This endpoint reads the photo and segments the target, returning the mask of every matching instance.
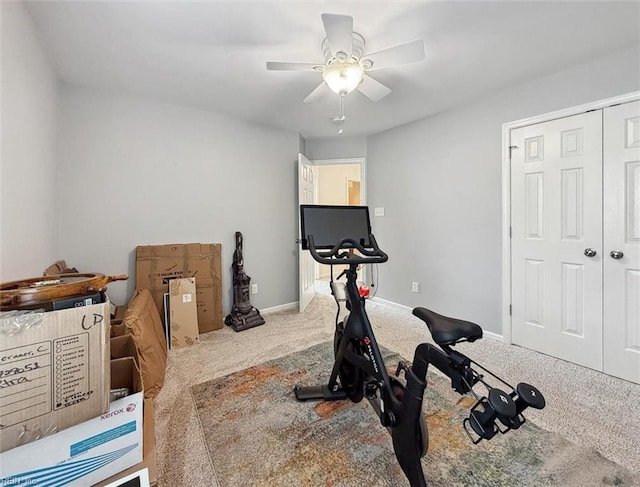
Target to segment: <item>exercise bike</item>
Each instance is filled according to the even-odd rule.
[[[427,487],[421,462],[428,449],[428,430],[422,412],[422,405],[428,366],[433,365],[451,379],[451,386],[459,394],[472,394],[476,400],[462,426],[474,444],[519,427],[526,421],[522,413],[529,407],[540,409],[545,408],[545,399],[537,388],[521,382],[515,388],[476,362],[453,348],[457,343],[482,339],[482,328],[477,324],[441,315],[422,307],[413,308],[413,315],[425,322],[436,345],[421,343],[416,347],[412,364],[400,361],[393,376],[388,372],[365,309],[366,299],[361,296],[357,282],[357,272],[360,265],[385,263],[389,258],[379,247],[371,231],[368,208],[348,206],[301,205],[302,247],[309,250],[315,261],[332,266],[344,264],[348,267],[330,285],[338,307],[334,340],[335,361],[327,384],[293,388],[298,401],[317,400],[330,401],[348,399],[356,403],[365,398],[370,402],[384,427],[389,431],[397,460],[412,487]],[[484,374],[488,374],[509,389],[508,393],[486,383]],[[487,395],[477,395],[473,388],[480,383],[487,389]],[[345,304],[349,314],[340,322],[341,303]],[[342,276],[346,276],[346,283],[339,281]]]

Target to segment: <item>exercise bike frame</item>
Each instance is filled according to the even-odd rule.
[[[524,385],[539,394],[542,404],[535,405],[522,398],[520,383],[518,393],[504,381],[450,346],[466,339],[459,339],[449,344],[440,343],[439,348],[429,343],[421,343],[416,347],[412,365],[400,361],[393,377],[389,375],[365,308],[366,299],[360,296],[357,284],[357,269],[360,264],[387,262],[388,256],[379,248],[373,235],[368,235],[372,249],[367,249],[352,239],[344,238],[327,252],[318,252],[314,244],[313,235],[308,235],[309,249],[314,259],[322,264],[350,266],[337,279],[345,274],[347,279],[345,287],[346,295],[344,299],[349,313],[345,321],[339,322],[340,300],[333,287],[337,284],[332,280],[332,293],[337,302],[335,360],[328,383],[323,385],[301,387],[296,384],[294,391],[297,400],[323,400],[327,401],[347,399],[358,402],[363,398],[367,398],[379,417],[381,423],[390,433],[397,460],[410,483],[411,487],[427,487],[421,461],[428,448],[428,431],[421,411],[428,367],[430,363],[451,379],[451,387],[460,394],[472,393],[478,400],[463,425],[471,440],[476,443],[483,439],[490,439],[497,433],[519,428],[525,420],[521,413],[529,406],[544,408],[543,396],[532,386]],[[481,375],[472,368],[473,363],[512,389],[511,395],[489,387]],[[348,384],[346,391],[340,375],[345,366],[361,373],[354,385]],[[490,389],[489,398],[477,396],[472,389],[479,381]],[[467,341],[472,341],[482,336],[481,328],[471,323],[480,332]],[[345,251],[354,247],[361,255]],[[498,419],[504,425],[504,430],[495,425]],[[400,371],[404,372],[404,385],[399,379]],[[468,427],[479,437],[474,441]]]

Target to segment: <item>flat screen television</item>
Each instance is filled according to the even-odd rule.
[[[309,249],[307,236],[312,234],[316,249],[331,249],[343,238],[353,239],[365,248],[371,248],[369,237],[371,230],[368,206],[315,205],[300,205],[300,219],[301,225],[302,247],[305,251]],[[353,248],[352,244],[345,244],[342,248]]]

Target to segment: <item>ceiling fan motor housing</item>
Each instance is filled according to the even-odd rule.
[[[331,51],[327,37],[322,41],[322,49],[325,60],[325,64],[328,66],[336,62],[343,63],[359,63],[362,59],[365,46],[365,41],[363,36],[355,32],[352,33],[353,40],[352,44],[351,55],[344,51],[337,51],[334,55]],[[368,69],[371,65],[370,61],[368,67],[361,64],[364,69]]]

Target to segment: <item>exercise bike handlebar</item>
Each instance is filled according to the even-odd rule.
[[[323,264],[332,265],[354,264],[357,265],[364,264],[383,263],[388,260],[388,255],[379,248],[373,234],[369,234],[369,241],[371,245],[371,249],[366,248],[358,242],[350,238],[342,238],[331,250],[320,252],[316,249],[314,239],[312,235],[307,235],[307,241],[312,257],[318,262]],[[359,255],[346,251],[352,249],[356,249],[362,255]]]

